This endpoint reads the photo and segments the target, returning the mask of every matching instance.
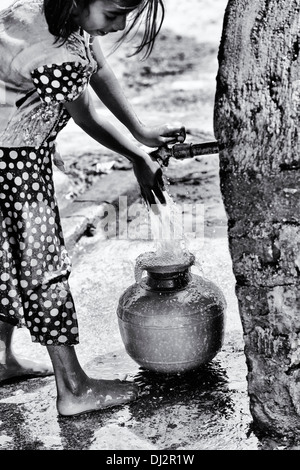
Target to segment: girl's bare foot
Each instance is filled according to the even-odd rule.
[[[29,378],[30,377],[43,377],[53,375],[53,370],[52,366],[28,360],[24,358],[11,356],[12,357],[6,357],[6,361],[1,361],[0,357],[0,383],[8,380]]]
[[[100,380],[92,379],[87,377],[86,381],[80,385],[80,389],[72,392],[64,393],[64,396],[58,397],[57,404],[57,408],[60,415],[65,416],[72,416],[80,414],[104,409],[125,404],[138,398],[139,392],[139,388],[136,384],[128,382],[123,382],[119,380]]]
[[[30,377],[42,377],[50,375],[53,375],[53,369],[52,365],[46,365],[17,356],[12,349],[12,339],[15,329],[16,328],[8,323],[0,321],[0,383],[8,380],[29,378]]]
[[[137,399],[139,395],[139,387],[134,383],[117,380],[102,380],[90,378],[83,370],[78,360],[74,346],[47,346],[48,351],[54,368],[57,390],[57,409],[60,415],[65,416],[72,416],[84,413],[101,410],[115,406],[119,406]]]

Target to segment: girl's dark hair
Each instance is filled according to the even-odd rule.
[[[138,31],[143,23],[143,34],[138,46],[136,46],[135,51],[132,55],[138,54],[144,50],[144,58],[149,56],[152,51],[156,38],[162,26],[165,13],[165,9],[163,0],[137,0],[137,8],[130,13],[131,21],[121,37],[117,42],[117,45],[121,44],[131,32]],[[73,13],[78,7],[82,9],[88,8],[95,0],[44,0],[44,12],[50,33],[56,37],[55,42],[61,45],[65,43],[69,36],[79,29],[73,19]]]

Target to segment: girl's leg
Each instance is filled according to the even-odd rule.
[[[56,380],[57,392],[57,408],[59,413],[64,416],[70,416],[87,412],[99,410],[123,404],[135,400],[138,396],[138,386],[133,383],[116,380],[103,380],[93,379],[87,376],[78,361],[74,346],[61,346],[49,346],[47,347],[53,366]]]
[[[53,375],[53,369],[49,366],[31,361],[15,355],[12,348],[12,338],[15,327],[8,323],[0,321],[0,382],[11,379],[32,376],[32,377]]]

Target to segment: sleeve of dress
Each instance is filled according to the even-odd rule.
[[[36,69],[31,72],[32,79],[38,93],[42,101],[48,104],[53,103],[61,103],[74,101],[83,93],[89,81],[90,74],[87,72],[85,67],[79,62],[65,62],[60,64],[44,65]]]

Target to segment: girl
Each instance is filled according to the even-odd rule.
[[[150,53],[164,16],[163,0],[19,0],[0,15],[0,95],[2,99],[0,122],[0,322],[0,381],[27,375],[49,375],[51,371],[37,364],[22,361],[13,354],[11,345],[14,326],[25,326],[30,330],[32,341],[46,346],[53,366],[57,389],[57,407],[59,414],[67,416],[122,404],[136,398],[139,393],[135,384],[117,381],[94,380],[87,376],[78,362],[74,347],[78,342],[78,328],[72,296],[69,289],[70,261],[65,248],[54,193],[51,162],[55,155],[55,137],[71,118],[99,143],[126,157],[131,161],[145,201],[149,204],[155,203],[155,197],[164,204],[162,172],[158,164],[96,113],[88,88],[89,83],[100,99],[129,130],[138,141],[151,148],[181,140],[180,129],[174,126],[146,127],[139,121],[122,92],[119,84],[101,52],[99,41],[93,38],[125,29],[128,14],[133,20],[123,37],[140,21],[145,20],[144,36],[136,51]]]

